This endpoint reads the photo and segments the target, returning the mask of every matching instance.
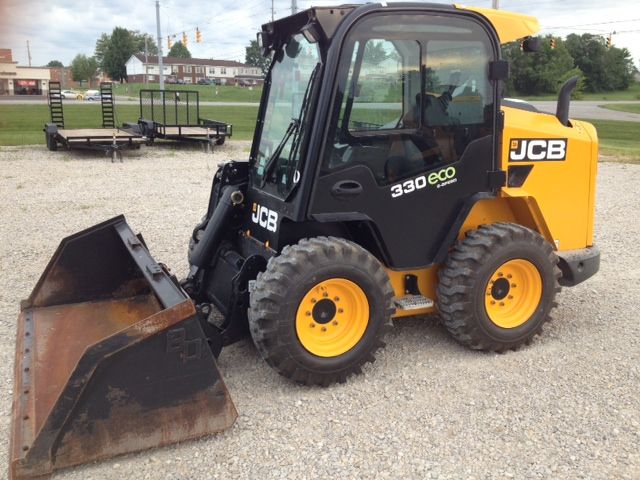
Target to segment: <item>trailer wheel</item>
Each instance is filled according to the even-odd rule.
[[[393,291],[386,272],[378,260],[363,248],[347,240],[331,237],[318,237],[302,240],[297,244],[285,247],[280,255],[269,260],[266,271],[259,274],[250,296],[249,325],[254,343],[267,363],[284,376],[302,384],[325,386],[335,382],[344,382],[351,373],[361,373],[361,366],[367,362],[373,362],[375,352],[384,345],[383,335],[391,325]]]
[[[46,145],[48,150],[53,151],[57,151],[57,142],[53,134],[45,133]]]
[[[223,137],[218,138],[215,143],[217,144],[215,145],[221,146],[225,143],[226,137],[223,136]]]
[[[456,340],[473,349],[501,352],[528,344],[535,335],[541,333],[543,324],[548,320],[550,311],[555,305],[555,296],[560,291],[559,280],[561,273],[557,266],[558,260],[551,245],[539,234],[523,226],[504,223],[483,226],[468,233],[466,237],[455,245],[439,274],[439,284],[437,290],[437,305],[443,324]]]

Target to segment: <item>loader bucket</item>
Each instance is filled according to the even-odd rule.
[[[120,216],[64,239],[61,243],[29,298],[23,302],[18,320],[10,453],[10,479],[45,477],[56,469],[198,437],[226,429],[234,423],[237,413],[222,379],[193,303],[171,275],[155,262],[141,240]]]

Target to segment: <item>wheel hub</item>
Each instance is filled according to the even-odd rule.
[[[485,310],[490,320],[500,328],[516,328],[526,323],[536,311],[541,301],[542,295],[542,277],[534,264],[525,259],[514,259],[506,262],[496,269],[486,285]]]
[[[300,302],[296,316],[296,332],[302,346],[312,354],[322,357],[334,357],[344,354],[356,345],[363,337],[369,323],[369,304],[365,293],[358,285],[349,280],[341,278],[332,278],[317,284],[309,290]]]
[[[336,314],[337,310],[336,304],[331,300],[327,299],[323,299],[316,303],[312,310],[312,317],[315,322],[321,324],[326,324],[333,320]]]

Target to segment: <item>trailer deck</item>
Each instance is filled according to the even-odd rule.
[[[138,122],[141,131],[152,143],[155,138],[168,140],[205,142],[209,145],[222,145],[227,137],[232,136],[232,125],[220,121],[200,118],[199,97],[198,91],[178,90],[140,90],[140,117]]]
[[[69,149],[82,149],[99,150],[111,155],[113,161],[119,158],[122,162],[121,151],[125,149],[138,149],[142,143],[147,141],[138,128],[116,128],[114,118],[114,103],[111,83],[105,82],[100,84],[102,110],[102,122],[103,128],[92,128],[70,129],[65,127],[60,82],[50,82],[49,103],[51,118],[51,123],[47,123],[44,128],[46,143],[49,150],[57,150],[59,144]]]

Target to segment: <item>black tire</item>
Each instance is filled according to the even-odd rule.
[[[46,145],[49,151],[57,151],[57,142],[55,138],[52,134],[46,133],[45,132],[46,141]]]
[[[543,324],[549,319],[549,313],[555,305],[555,296],[560,291],[559,280],[561,273],[557,266],[558,260],[551,245],[539,234],[523,226],[506,223],[497,223],[482,226],[476,230],[467,233],[466,237],[455,245],[439,273],[439,284],[437,290],[437,307],[443,324],[457,341],[473,349],[501,352],[511,349],[515,350],[524,344],[528,344],[534,336],[541,333]],[[515,296],[515,284],[505,279],[492,281],[507,262],[523,260],[533,265],[539,274],[540,292],[532,296],[533,314],[523,316],[514,326],[503,327],[491,319],[487,309],[496,308],[485,306],[485,301],[496,303],[507,297],[511,287]],[[491,286],[506,281],[506,292]],[[522,286],[529,292],[535,291],[536,287],[528,287],[525,282]]]
[[[301,384],[326,386],[336,382],[344,382],[350,374],[361,373],[361,366],[367,362],[373,362],[375,351],[384,346],[383,337],[391,323],[393,291],[387,274],[380,262],[362,247],[343,239],[332,237],[318,237],[302,240],[297,244],[285,247],[280,255],[269,260],[266,270],[258,275],[250,297],[249,322],[252,337],[257,348],[266,362],[282,375]],[[307,294],[324,280],[345,279],[355,284],[365,294],[369,313],[365,331],[354,346],[342,354],[327,357],[315,355],[302,344],[296,329],[296,316],[299,306]]]
[[[217,139],[216,138],[215,144],[219,146],[221,146],[225,143],[226,137],[223,136]]]

